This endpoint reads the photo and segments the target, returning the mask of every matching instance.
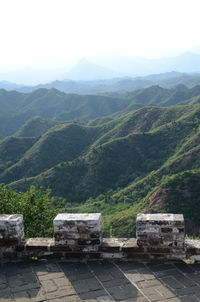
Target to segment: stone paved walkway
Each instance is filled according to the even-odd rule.
[[[64,262],[25,262],[0,264],[0,302],[48,302],[78,302],[82,301],[89,302],[117,301],[126,302],[145,302],[149,301],[176,302],[180,301],[189,302],[195,302],[200,301],[200,264],[187,265],[184,263],[152,264],[135,262],[96,262],[80,263],[76,262],[72,263]]]

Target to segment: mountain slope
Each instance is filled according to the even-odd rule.
[[[176,120],[162,125],[146,132],[134,133],[116,138],[110,138],[106,143],[98,144],[82,157],[74,159],[72,162],[63,162],[47,171],[33,178],[24,180],[19,180],[17,183],[13,184],[16,189],[19,185],[20,190],[32,183],[52,188],[55,195],[65,197],[72,201],[84,201],[90,197],[94,197],[101,193],[105,193],[108,189],[115,189],[118,187],[124,187],[138,178],[145,177],[151,170],[157,170],[166,164],[175,157],[177,162],[178,158],[181,154],[182,148],[186,146],[189,138],[194,136],[198,131],[200,116],[200,109],[199,105],[191,106],[192,110],[187,112],[180,117],[178,116]],[[190,143],[190,147],[194,149],[194,145]],[[176,111],[180,110],[177,106]]]
[[[145,106],[150,105],[165,106],[169,106],[181,104],[185,104],[190,103],[192,98],[197,97],[200,95],[200,85],[197,85],[191,88],[188,88],[184,85],[178,85],[170,89],[166,89],[162,88],[159,86],[152,86],[148,88],[135,91],[127,93],[121,96],[122,98],[130,101],[130,106],[126,109],[128,109],[134,104],[139,104]]]
[[[110,190],[104,194],[100,194],[97,198],[90,198],[87,202],[82,205],[74,205],[68,206],[68,211],[75,212],[92,212],[99,211],[103,214],[104,220],[104,233],[107,237],[111,234],[114,236],[135,236],[135,226],[137,213],[142,212],[151,212],[155,213],[164,212],[174,212],[178,205],[176,207],[177,197],[170,200],[168,206],[168,197],[165,190],[162,189],[171,177],[176,179],[176,175],[183,174],[189,169],[189,173],[198,172],[200,168],[200,146],[197,146],[179,157],[174,156],[162,166],[158,170],[154,170],[143,178],[139,178],[134,181],[124,188],[115,190]],[[193,185],[191,194],[189,194],[190,198],[188,206],[187,194],[184,198],[184,203],[180,200],[185,191],[176,191],[176,195],[180,195],[178,198],[182,206],[178,212],[184,213],[186,224],[186,233],[193,236],[195,235],[199,235],[199,230],[200,224],[199,219],[194,219],[197,208],[191,205],[198,203],[198,197],[196,201],[196,197],[199,193],[199,185]],[[186,185],[186,190],[191,191],[190,187],[193,182],[189,175]],[[178,176],[178,181],[174,183],[178,187],[182,181]],[[191,207],[189,213],[187,207]],[[198,180],[194,183],[198,184]],[[187,190],[187,182],[189,186]]]
[[[99,96],[98,95],[88,96],[72,95],[66,94],[54,89],[49,90],[45,89],[39,89],[29,94],[14,92],[8,92],[0,89],[0,104],[2,109],[0,116],[0,138],[7,136],[12,135],[22,127],[26,121],[36,116],[43,118],[61,121],[72,120],[82,118],[87,115],[90,118],[95,118],[101,116],[108,115],[119,111],[126,106],[126,102],[123,102],[119,97]],[[55,121],[50,123],[55,123]]]
[[[136,111],[130,112],[108,122],[103,119],[104,123],[100,123],[96,126],[89,126],[91,127],[75,124],[65,124],[57,126],[51,129],[39,138],[39,139],[23,156],[20,160],[0,175],[0,180],[7,183],[20,179],[22,177],[27,177],[34,176],[46,170],[63,161],[67,161],[75,159],[82,155],[86,154],[89,150],[89,148],[98,148],[105,143],[112,141],[115,139],[122,138],[134,133],[141,135],[141,141],[145,138],[144,134],[170,122],[174,121],[186,113],[193,112],[194,106],[178,106],[176,107],[163,108],[159,107],[145,107]],[[41,119],[33,119],[35,125],[38,123],[41,128]]]
[[[0,180],[4,182],[11,182],[17,179],[36,175],[44,171],[61,162],[66,161],[70,161],[76,158],[89,148],[90,145],[98,134],[98,129],[94,127],[84,127],[74,124],[67,125],[63,125],[57,126],[53,128],[42,136],[39,139],[24,155],[16,164],[12,166],[7,170],[0,176]]]
[[[15,134],[15,136],[20,137],[36,137],[40,136],[45,133],[48,129],[56,125],[58,123],[55,121],[42,118],[36,116],[27,121]]]
[[[59,198],[63,197],[67,200],[66,211],[77,211],[86,212],[95,211],[102,212],[104,217],[104,231],[108,236],[113,228],[112,235],[121,236],[133,236],[136,216],[139,211],[175,211],[179,205],[185,215],[187,225],[195,230],[200,224],[193,212],[198,210],[198,175],[200,167],[200,109],[199,98],[200,86],[189,88],[183,85],[179,85],[171,89],[164,89],[156,86],[115,97],[105,96],[88,96],[68,95],[58,91],[41,89],[31,94],[24,94],[23,98],[16,107],[18,111],[16,116],[10,110],[10,118],[18,118],[20,122],[32,114],[40,113],[51,117],[51,120],[39,117],[31,119],[21,129],[19,135],[32,135],[36,137],[10,137],[0,142],[0,156],[1,160],[0,181],[6,183],[21,192],[25,190],[32,184],[52,189],[52,195]],[[62,119],[70,117],[77,118],[76,122],[63,122]],[[129,111],[130,106],[139,105],[143,107],[137,110]],[[95,116],[92,121],[82,115]],[[185,191],[186,195],[181,205],[181,199]],[[113,116],[105,116],[109,112]],[[20,114],[20,105],[23,109]],[[11,97],[12,103],[15,97]],[[45,103],[47,107],[45,112]]]
[[[22,138],[12,137],[8,137],[1,141],[0,142],[0,173],[4,172],[3,171],[11,166],[17,162],[25,153],[28,150],[33,146],[37,139],[35,138]]]
[[[200,180],[200,170],[187,170],[172,176],[153,193],[149,198],[149,209],[152,211],[157,211],[161,210],[170,213],[183,213],[186,221],[186,227],[192,235],[199,234],[199,221],[200,199],[200,190],[199,186]]]
[[[170,89],[165,89],[158,86],[152,86],[145,89],[141,89],[131,92],[123,94],[86,95],[66,94],[65,93],[55,89],[47,89],[41,88],[30,93],[21,93],[14,91],[10,91],[0,90],[0,104],[2,109],[0,115],[0,138],[4,138],[6,136],[14,135],[28,120],[36,116],[47,119],[52,119],[58,121],[68,121],[77,120],[85,118],[91,119],[113,115],[118,116],[124,112],[126,112],[147,106],[170,106],[180,104],[195,103],[199,102],[200,90],[200,85],[190,88],[183,85],[179,85]],[[53,120],[50,124],[56,123]]]
[[[101,193],[103,193],[111,188],[116,188],[119,186],[124,186],[137,177],[145,174],[149,172],[154,168],[159,166],[166,158],[169,151],[165,148],[170,142],[166,140],[166,137],[155,135],[150,135],[134,134],[125,138],[117,139],[101,146],[95,149],[82,159],[76,160],[70,163],[63,163],[51,169],[35,178],[30,180],[34,184],[52,188],[55,194],[55,195],[65,197],[70,200],[79,202],[85,200],[91,196],[96,196]],[[26,179],[26,185],[29,183],[29,179]]]

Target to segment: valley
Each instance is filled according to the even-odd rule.
[[[0,120],[0,182],[17,192],[27,192],[32,184],[37,188],[50,189],[54,200],[65,200],[62,211],[73,212],[101,212],[104,217],[104,235],[109,236],[126,237],[135,235],[135,220],[138,212],[169,212],[184,213],[187,226],[187,233],[198,235],[199,219],[197,214],[200,208],[200,194],[199,190],[200,170],[200,82],[194,85],[181,84],[182,74],[177,81],[179,76],[165,79],[173,84],[172,87],[163,87],[156,85],[144,88],[123,91],[83,95],[66,93],[56,89],[39,88],[31,92],[25,92],[0,90],[0,103],[1,107]]]

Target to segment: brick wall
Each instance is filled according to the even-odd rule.
[[[102,238],[102,220],[100,212],[91,214],[59,214],[54,220],[54,238],[32,238],[24,239],[24,234],[23,219],[22,215],[0,215],[0,258],[4,259],[57,258],[71,260],[81,259],[85,260],[94,259],[116,259],[133,260],[140,259],[149,261],[152,260],[180,260],[189,259],[195,261],[200,260],[200,241],[196,240],[185,240],[184,229],[184,220],[183,215],[171,214],[138,214],[136,226],[137,234],[137,238]]]

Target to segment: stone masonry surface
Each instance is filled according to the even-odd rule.
[[[61,245],[61,246],[65,245],[70,249],[68,250],[87,252],[85,251],[89,251],[93,252],[97,251],[102,241],[102,217],[100,213],[84,214],[69,214],[63,213],[65,214],[58,214],[53,222],[54,228],[55,245],[57,246]]]
[[[13,214],[9,215],[0,215],[0,247],[3,246],[15,246],[19,244],[24,237],[24,236],[23,215],[17,214]]]
[[[184,219],[182,214],[138,214],[136,224],[136,232],[137,242],[139,246],[146,247],[146,252],[152,252],[153,255],[153,249],[160,250],[160,253],[168,253],[172,258],[183,259],[185,256],[185,240],[184,223]]]
[[[183,215],[177,214],[138,214],[137,219],[137,240],[134,238],[102,238],[102,221],[101,214],[97,213],[91,214],[58,214],[54,221],[54,226],[55,238],[28,238],[24,239],[24,234],[23,219],[22,215],[12,214],[14,215],[0,215],[0,259],[5,260],[30,259],[34,258],[41,259],[82,260],[116,259],[131,260],[139,259],[144,261],[157,260],[164,261],[169,260],[186,259],[196,261],[200,261],[200,242],[197,240],[184,240],[184,222]]]
[[[0,302],[100,302],[109,301],[115,302],[119,301],[124,302],[189,302],[200,302],[200,264],[187,264],[183,262],[174,262],[158,264],[144,262],[126,261],[128,262],[118,261],[63,262],[61,261],[28,261],[26,262],[13,262],[1,263],[0,268]]]
[[[148,261],[154,260],[165,261],[168,259],[173,260],[168,253],[161,253],[160,249],[152,247],[147,253],[146,247],[142,247],[137,245],[137,240],[134,238],[103,238],[102,243],[97,252],[91,252],[71,251],[65,246],[56,246],[54,238],[29,238],[22,241],[20,245],[13,250],[9,251],[2,252],[0,246],[0,259],[5,260],[29,259],[33,258],[42,259],[77,260],[87,260],[110,259],[133,260],[137,259]],[[185,258],[192,261],[200,261],[200,240],[185,240],[186,253]]]

